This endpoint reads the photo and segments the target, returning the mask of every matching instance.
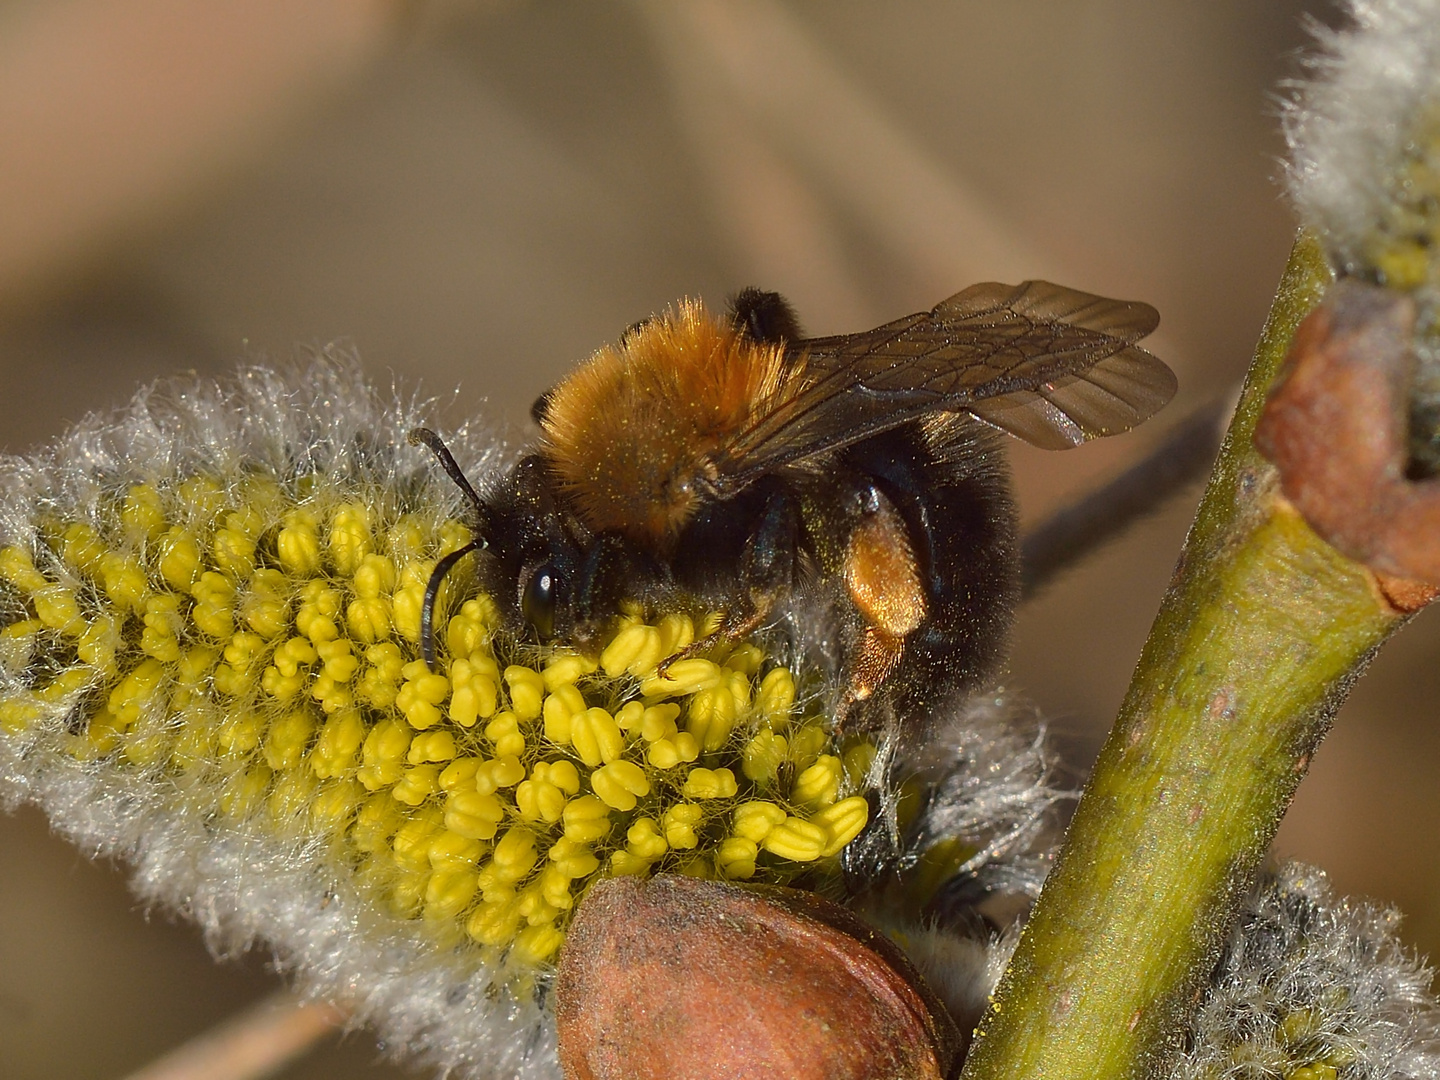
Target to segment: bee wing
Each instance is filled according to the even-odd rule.
[[[1174,375],[1161,360],[1134,345],[1157,327],[1159,314],[1147,304],[1111,300],[1037,280],[1015,286],[985,282],[964,290],[933,308],[861,333],[799,341],[792,347],[809,377],[733,442],[720,465],[721,478],[736,490],[777,467],[844,446],[929,413],[963,411],[1040,447],[1059,450],[1134,427],[1165,404],[1177,389]]]

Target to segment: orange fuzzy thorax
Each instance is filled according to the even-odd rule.
[[[546,408],[543,451],[580,517],[593,530],[618,532],[660,551],[672,543],[702,501],[701,485],[713,474],[716,453],[758,417],[772,410],[775,397],[787,391],[790,373],[781,346],[757,344],[738,333],[727,321],[712,317],[698,301],[684,301],[679,307],[640,326],[617,345],[602,348],[556,388]]]

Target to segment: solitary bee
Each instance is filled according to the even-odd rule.
[[[426,597],[421,645],[433,666],[433,606],[440,582],[461,556],[482,548],[481,579],[513,626],[585,647],[622,601],[688,597],[725,612],[710,641],[735,639],[800,608],[822,614],[821,644],[835,662],[840,692],[837,714],[862,727],[981,686],[999,661],[1018,590],[1017,526],[996,428],[1043,448],[1060,449],[1132,428],[1168,402],[1177,384],[1168,366],[1136,345],[1159,323],[1154,308],[1031,281],[974,285],[926,311],[856,334],[804,339],[790,306],[776,293],[746,288],[719,318],[694,301],[637,324],[543,395],[531,411],[542,432],[538,444],[484,499],[474,492],[434,432],[416,430],[471,499],[476,539],[438,563]]]

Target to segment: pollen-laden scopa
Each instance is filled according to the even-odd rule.
[[[185,821],[187,844],[233,844],[306,869],[314,895],[293,900],[296,925],[235,912],[227,936],[265,936],[306,968],[304,910],[353,896],[352,925],[386,948],[396,928],[512,998],[532,997],[557,953],[575,905],[598,877],[672,872],[767,882],[823,879],[868,819],[860,785],[875,751],[867,741],[835,745],[819,718],[796,706],[796,677],[749,642],[724,645],[655,673],[657,664],[708,631],[704,617],[685,612],[620,615],[597,657],[507,641],[488,596],[463,592],[467,574],[451,575],[440,599],[437,671],[420,658],[420,619],[426,584],[438,558],[469,540],[425,458],[404,444],[411,416],[390,415],[390,432],[298,431],[293,442],[247,458],[238,410],[264,407],[243,380],[240,389],[186,390],[170,415],[157,417],[157,398],[141,399],[125,420],[78,431],[47,460],[10,461],[0,551],[0,748],[10,801],[41,801],[61,828],[84,840],[134,833],[100,845],[140,862],[142,890],[189,897],[196,884],[166,885],[155,855],[158,821]],[[135,453],[136,468],[80,449],[86,439],[121,448],[132,429],[165,443],[160,454]],[[188,445],[189,425],[226,414],[243,454]],[[211,881],[222,911],[245,906],[248,894]],[[354,423],[322,415],[275,422],[281,428]],[[356,382],[346,369],[321,368],[309,377]],[[337,398],[371,399],[354,385]],[[251,384],[278,378],[251,371]]]

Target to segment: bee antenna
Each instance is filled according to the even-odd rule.
[[[422,655],[428,669],[433,673],[437,673],[435,640],[433,622],[438,593],[444,579],[459,560],[468,554],[484,546],[484,540],[474,540],[463,547],[449,553],[438,561],[426,585],[420,620],[420,640]]]
[[[447,474],[462,491],[470,504],[478,524],[484,523],[487,516],[482,500],[460,468],[440,436],[430,429],[418,426],[408,433],[408,440],[411,445],[425,445],[437,459]]]
[[[486,547],[484,537],[477,537],[465,546],[446,555],[438,561],[427,583],[421,613],[420,640],[422,655],[430,672],[436,672],[436,652],[434,628],[434,613],[439,590],[445,578],[460,559],[471,552]],[[432,452],[450,478],[462,491],[470,505],[478,528],[482,528],[488,517],[484,504],[440,436],[430,429],[418,426],[407,433],[410,445],[424,445]]]

